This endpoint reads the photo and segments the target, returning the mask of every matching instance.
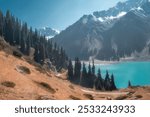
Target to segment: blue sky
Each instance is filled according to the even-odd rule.
[[[113,6],[119,1],[126,1],[124,0],[0,0],[0,9],[5,13],[7,9],[9,9],[13,15],[14,15],[20,19],[27,22],[28,24],[34,28],[38,28],[48,26],[57,29],[62,30],[64,29],[75,22],[81,17],[85,14],[89,14],[95,11],[99,11],[104,9],[108,9],[108,8]]]

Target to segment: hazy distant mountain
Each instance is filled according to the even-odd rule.
[[[98,59],[107,60],[114,59],[127,56],[148,56],[150,51],[150,4],[149,0],[129,0],[125,2],[120,2],[114,7],[104,11],[96,12],[90,15],[85,15],[82,17],[75,23],[62,32],[58,35],[54,37],[55,41],[62,46],[63,46],[67,53],[69,55],[73,58],[77,56],[83,59],[89,59],[89,57],[94,57]]]
[[[53,29],[49,27],[45,27],[40,29],[39,30],[40,35],[46,36],[47,39],[53,38],[54,36],[59,34],[61,32],[59,30]]]

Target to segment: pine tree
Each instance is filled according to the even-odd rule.
[[[45,56],[45,48],[43,44],[41,44],[39,50],[39,52],[40,64],[44,64]]]
[[[83,62],[82,75],[83,78],[87,77],[87,72],[85,63]]]
[[[98,75],[97,75],[99,80],[99,84],[98,88],[101,90],[105,89],[104,88],[103,82],[104,83],[101,75],[101,71],[99,67],[98,71]]]
[[[97,77],[100,79],[102,79],[100,67],[98,70]]]
[[[110,90],[110,79],[108,71],[106,71],[106,75],[104,83],[105,89],[106,90]]]
[[[38,63],[40,63],[39,52],[39,47],[37,43],[35,46],[35,47],[34,60]]]
[[[88,77],[91,77],[92,73],[91,68],[91,66],[89,62],[88,71]]]
[[[31,43],[31,37],[30,32],[27,37],[26,45],[27,43],[26,53],[29,57],[30,53]]]
[[[33,48],[34,47],[33,42],[33,31],[31,26],[29,31],[30,39],[30,46]]]
[[[128,84],[128,88],[132,87],[131,82],[129,79]]]
[[[5,24],[5,37],[6,41],[10,43],[11,45],[10,41],[11,43],[12,34],[12,30],[11,26],[12,28],[11,15],[9,10],[8,9],[6,13]]]
[[[3,36],[4,30],[4,17],[2,12],[1,11],[0,9],[0,36]]]
[[[47,48],[48,54],[48,58],[51,62],[52,61],[53,51],[53,45],[52,40],[48,40],[48,44]]]
[[[88,83],[87,85],[88,80],[87,77],[88,77],[87,75],[87,71],[85,63],[83,62],[82,68],[82,72],[81,83],[82,86],[87,87]]]
[[[15,33],[16,31],[16,20],[14,16],[11,16],[11,22],[12,28],[11,26],[12,30],[11,28],[12,31],[11,44],[12,45],[14,46],[16,43]]]
[[[114,75],[112,73],[111,78],[111,90],[116,90],[117,89],[114,81]]]
[[[68,71],[68,80],[73,81],[73,67],[72,62],[73,61],[69,60]]]
[[[32,42],[34,49],[36,45],[40,43],[39,38],[38,32],[36,28],[35,30],[32,37],[32,41],[33,43]]]
[[[75,58],[75,62],[74,75],[74,79],[75,83],[79,84],[80,83],[81,69],[81,63],[79,59],[80,58]]]
[[[103,90],[103,82],[101,74],[101,71],[99,67],[96,79],[94,81],[94,88],[98,90]]]
[[[21,48],[20,49],[23,54],[27,53],[26,52],[26,31],[25,27],[26,29],[25,23],[22,27],[21,34],[21,45],[20,43]]]
[[[92,72],[92,69],[90,64],[89,62],[88,71],[88,88],[93,88],[94,86],[94,82],[95,76]]]
[[[92,69],[92,75],[95,76],[95,69],[94,60],[93,58],[92,64],[93,62]]]
[[[21,45],[21,31],[22,29],[21,22],[18,18],[16,21],[16,32],[15,33],[16,45]]]

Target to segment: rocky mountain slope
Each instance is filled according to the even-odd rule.
[[[7,43],[0,37],[0,67],[1,65],[0,74],[0,99],[3,100],[35,100],[65,100],[63,99],[70,100],[89,100],[98,99],[96,100],[103,99],[101,100],[114,99],[120,100],[127,99],[150,99],[150,87],[136,87],[125,89],[123,89],[111,92],[102,92],[91,89],[84,88],[70,83],[66,78],[67,71],[63,71],[59,73],[53,72],[52,70],[48,70],[43,66],[41,66],[37,64],[32,61],[26,56],[18,56],[18,54],[14,54],[14,51],[16,51],[15,47],[11,46]]]
[[[134,57],[145,56],[149,56],[150,54],[150,4],[149,0],[129,0],[125,2],[120,2],[114,7],[110,8],[110,9],[98,12],[95,12],[91,15],[85,15],[82,17],[76,22],[58,35],[54,37],[54,39],[59,45],[63,46],[67,53],[67,54],[73,58],[77,56],[81,58],[82,59],[88,59],[92,57],[103,60],[114,60],[124,57],[132,56]]]

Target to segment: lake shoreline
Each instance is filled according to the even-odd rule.
[[[131,57],[127,57],[125,58],[121,58],[120,61],[106,61],[95,59],[94,60],[94,64],[97,65],[104,65],[117,64],[125,62],[150,62],[150,58],[135,58]],[[83,63],[84,62],[86,64],[90,64],[88,63],[92,64],[92,61],[91,60],[89,61],[82,60],[81,62]]]
[[[103,61],[94,59],[94,64],[97,65],[103,65],[116,64],[120,63],[120,61]],[[90,64],[88,63],[92,64],[92,61],[80,61],[83,62],[86,64]]]

